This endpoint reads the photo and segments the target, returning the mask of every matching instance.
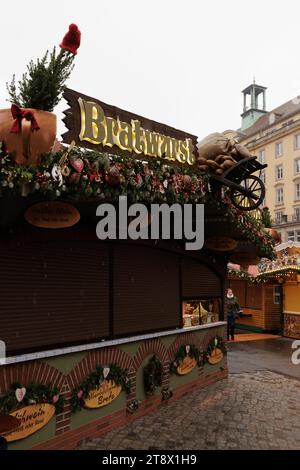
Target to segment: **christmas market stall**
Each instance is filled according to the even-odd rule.
[[[266,276],[260,276],[261,271],[270,263],[274,263],[274,260],[269,260],[264,258],[256,260],[255,265],[253,262],[244,264],[242,260],[232,256],[230,261],[236,261],[242,264],[234,264],[231,262],[228,265],[228,284],[233,290],[238,299],[241,310],[237,323],[238,328],[257,332],[261,332],[275,334],[281,333],[282,329],[282,289],[281,280],[275,277],[270,279]],[[276,230],[270,228],[270,220],[269,211],[265,206],[262,210],[258,209],[255,217],[266,226],[265,230],[269,233],[273,240],[276,252],[281,240],[280,236]]]
[[[242,153],[246,150],[218,133],[199,143],[195,136],[113,106],[65,87],[80,41],[80,33],[76,25],[71,25],[59,48],[35,63],[31,62],[22,80],[8,85],[11,108],[0,110],[0,282],[1,340],[7,352],[0,362],[0,413],[16,418],[22,424],[4,435],[10,449],[70,449],[86,438],[98,436],[114,428],[161,407],[195,389],[227,377],[224,310],[227,264],[234,257],[248,262],[264,257],[273,260],[273,240],[250,212],[261,203],[264,189],[259,178],[252,175],[261,169],[253,157]],[[196,211],[188,214],[195,227],[187,232],[171,222],[176,216],[171,214],[166,232],[154,229],[154,216],[151,211],[136,219],[138,209],[151,208],[159,204],[165,219],[171,206],[178,215],[192,207]],[[67,102],[64,121],[67,130],[60,141],[56,137],[56,116],[52,112],[62,94]],[[101,218],[112,206],[116,214],[106,236],[100,231]],[[189,235],[197,236],[195,228],[200,221],[204,230],[204,243],[196,244]],[[128,237],[127,228],[140,233],[140,237]]]
[[[249,269],[250,273],[229,265],[228,278],[228,282],[234,293],[237,297],[241,308],[241,312],[236,322],[237,328],[261,333],[277,334],[281,333],[282,325],[282,286],[279,279],[262,279],[258,275],[258,269],[256,269],[255,277],[251,271],[254,269]]]
[[[280,305],[281,332],[284,336],[297,339],[300,338],[300,306],[299,302],[300,290],[300,243],[291,241],[280,244],[276,246],[276,259],[272,261],[264,260],[260,263],[260,271],[257,277],[258,282],[273,284],[273,286],[279,286],[277,289],[278,302]]]

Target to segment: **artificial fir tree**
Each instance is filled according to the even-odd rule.
[[[35,62],[31,60],[27,68],[27,72],[23,74],[22,78],[17,85],[14,75],[11,83],[7,85],[10,101],[22,108],[33,108],[51,112],[58,103],[64,90],[64,86],[72,71],[74,66],[73,62],[78,48],[80,44],[80,32],[75,24],[71,24],[68,31],[60,45],[61,49],[59,53],[57,53],[55,46],[50,54],[48,50],[43,57]]]

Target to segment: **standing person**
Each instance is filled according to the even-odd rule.
[[[235,297],[231,288],[228,288],[227,291],[226,299],[227,319],[227,338],[229,342],[230,337],[231,335],[231,340],[234,340],[235,328],[235,322],[238,317],[239,311],[240,311],[240,307],[238,303],[238,300],[236,296]]]

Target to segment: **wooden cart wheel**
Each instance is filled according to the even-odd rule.
[[[248,175],[242,179],[239,183],[241,189],[232,188],[230,194],[233,205],[237,208],[244,211],[250,211],[255,209],[259,207],[263,201],[265,196],[265,187],[261,179],[254,175]]]

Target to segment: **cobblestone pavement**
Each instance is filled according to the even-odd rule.
[[[268,370],[300,379],[300,366],[296,366],[292,364],[291,357],[293,350],[292,348],[293,340],[286,338],[277,338],[275,339],[263,340],[240,343],[229,343],[228,362],[229,371],[233,373],[254,372],[258,370]]]
[[[156,412],[143,417],[119,429],[111,431],[104,436],[85,443],[80,449],[122,450],[127,449],[163,450],[198,449],[300,449],[300,381],[266,370],[254,372],[230,374],[229,378],[209,386],[205,389],[194,392],[176,401],[170,403],[165,407]]]

